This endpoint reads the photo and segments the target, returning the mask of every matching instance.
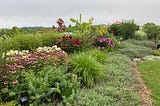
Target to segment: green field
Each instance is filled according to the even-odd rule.
[[[138,68],[145,83],[149,89],[151,89],[152,96],[151,94],[151,96],[154,102],[155,106],[160,106],[160,61],[144,61],[146,62],[141,62],[138,64]]]

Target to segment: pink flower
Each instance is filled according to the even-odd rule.
[[[106,42],[107,39],[103,37],[101,38],[103,42]]]
[[[4,85],[7,85],[9,83],[6,81],[4,81]]]
[[[16,73],[16,70],[12,70],[11,73]]]
[[[101,44],[103,41],[103,39],[101,38],[98,40]]]
[[[5,75],[3,75],[4,80],[6,78],[8,77]]]
[[[101,48],[99,45],[98,47],[99,51]]]
[[[14,84],[18,83],[19,82],[15,79],[11,82]]]
[[[102,50],[106,49],[104,48],[106,47],[101,47]]]

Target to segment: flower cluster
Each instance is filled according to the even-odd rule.
[[[111,38],[110,38],[101,37],[97,39],[95,45],[99,47],[98,48],[99,50],[103,50],[107,47],[114,47],[115,45],[115,44],[112,40]]]
[[[19,76],[22,71],[23,73],[23,70],[34,69],[36,70],[47,65],[53,65],[51,66],[56,67],[60,65],[68,65],[69,63],[68,55],[66,53],[56,46],[52,46],[54,47],[40,47],[34,52],[27,52],[24,57],[24,55],[23,53],[21,54],[22,51],[18,51],[18,54],[15,54],[14,52],[16,51],[12,51],[12,53],[7,53],[6,62],[2,64],[1,62],[0,65],[0,85],[2,84],[6,86],[9,84],[9,81],[12,81],[12,84],[14,84],[18,83]],[[15,52],[17,53],[17,51]],[[14,55],[12,54],[14,53]]]
[[[57,33],[58,32],[62,32],[66,31],[66,26],[64,25],[64,21],[60,18],[55,22],[58,24],[58,28],[56,28]]]
[[[120,24],[123,22],[117,21],[115,23],[111,24],[109,28],[109,32],[116,36],[117,36],[121,35]]]
[[[77,38],[78,39],[73,39],[72,35],[66,36],[68,35],[63,35],[61,38],[61,40],[57,42],[57,46],[60,47],[60,48],[68,53],[71,53],[75,51],[76,50],[81,50],[82,48],[83,40],[81,40]]]

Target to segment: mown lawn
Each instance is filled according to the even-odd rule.
[[[149,61],[141,62],[138,64],[138,68],[140,72],[145,83],[150,90],[151,88],[152,94],[151,96],[154,101],[155,106],[160,106],[160,61],[157,61],[153,60],[155,61]]]

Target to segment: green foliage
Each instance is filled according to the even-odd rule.
[[[79,83],[77,82],[76,75],[74,78],[72,74],[68,73],[67,72],[66,68],[62,67],[55,69],[49,66],[48,66],[46,67],[45,67],[40,71],[38,73],[34,73],[34,71],[33,70],[29,70],[29,71],[24,73],[25,79],[26,84],[27,82],[27,92],[29,93],[31,101],[30,102],[35,104],[42,103],[44,100],[49,102],[54,99],[54,100],[58,99],[59,101],[51,101],[53,102],[59,102],[61,101],[63,96],[65,97],[69,97],[72,93],[72,90],[77,90],[79,87]],[[51,95],[51,98],[50,97]]]
[[[155,50],[153,53],[153,55],[158,56],[160,56],[160,50]]]
[[[84,44],[83,45],[83,40],[82,40],[79,38],[75,38],[71,35],[67,36],[69,35],[63,35],[60,40],[57,40],[57,46],[61,48],[63,50],[68,53],[73,53],[73,52],[82,50],[82,48]]]
[[[135,23],[134,20],[130,20],[128,21],[123,21],[119,26],[121,31],[121,35],[123,38],[124,39],[129,39],[134,37],[134,35],[135,31],[139,28],[138,27]]]
[[[119,37],[120,37],[122,31],[121,31],[120,27],[120,23],[115,23],[109,26],[109,32],[113,34],[114,36]]]
[[[133,44],[128,41],[124,42],[121,43],[122,48],[119,49],[119,52],[128,56],[132,59],[137,58],[141,58],[145,56],[145,55],[149,55],[153,53],[152,49],[148,47],[136,45]]]
[[[40,35],[38,36],[39,35],[35,35],[37,38],[41,40],[42,46],[54,46],[52,45],[56,44],[57,39],[61,37],[59,34],[53,33],[45,33]]]
[[[159,106],[160,104],[160,88],[159,90],[160,86],[160,82],[159,84],[160,78],[159,80],[160,76],[160,72],[159,71],[160,67],[159,63],[160,65],[160,61],[156,60],[158,61],[154,60],[155,61],[151,60],[153,61],[148,61],[140,62],[138,65],[138,69],[140,72],[144,81],[144,82],[147,86],[152,92],[151,96],[154,101],[153,100],[153,104],[156,106]]]
[[[9,38],[13,37],[13,32],[9,29],[0,29],[0,39],[11,39]]]
[[[17,35],[19,36],[15,36],[13,39],[16,44],[17,42],[17,47],[18,45],[17,49],[20,50],[34,50],[40,46],[41,46],[41,41],[37,36],[31,35]]]
[[[142,30],[143,28],[143,31],[147,33],[147,37],[150,39],[154,39],[153,40],[155,44],[156,45],[158,41],[158,40],[160,37],[160,26],[156,25],[153,23],[146,23],[148,24],[144,24]]]
[[[71,65],[73,70],[77,76],[81,78],[81,81],[83,85],[87,87],[91,87],[96,83],[99,81],[100,81],[105,77],[107,72],[103,64],[99,63],[96,58],[92,57],[92,55],[90,54],[85,53],[81,53],[81,54],[74,55],[71,59]]]
[[[138,40],[146,40],[147,38],[147,34],[145,32],[141,30],[137,30],[136,32],[135,30],[134,38]]]
[[[120,54],[110,53],[108,56],[108,61],[106,65],[106,67],[109,71],[109,74],[104,82],[101,82],[101,84],[98,84],[96,87],[88,89],[83,89],[79,95],[79,100],[77,104],[77,105],[88,106],[140,106],[140,99],[137,94],[133,89],[135,89],[139,86],[135,85],[137,84],[136,80],[132,77],[132,71],[131,73],[132,67],[132,66],[131,62],[129,58],[125,56]]]
[[[151,48],[155,47],[154,46],[153,42],[149,40],[140,40],[130,39],[126,41],[129,42],[135,45],[139,46],[143,46]]]
[[[17,106],[17,102],[13,101],[5,103],[3,103],[1,104],[0,102],[0,106]]]
[[[102,64],[105,64],[108,59],[107,53],[108,54],[106,51],[103,51],[103,52],[97,49],[92,49],[84,53],[89,54],[93,57],[99,62]]]

